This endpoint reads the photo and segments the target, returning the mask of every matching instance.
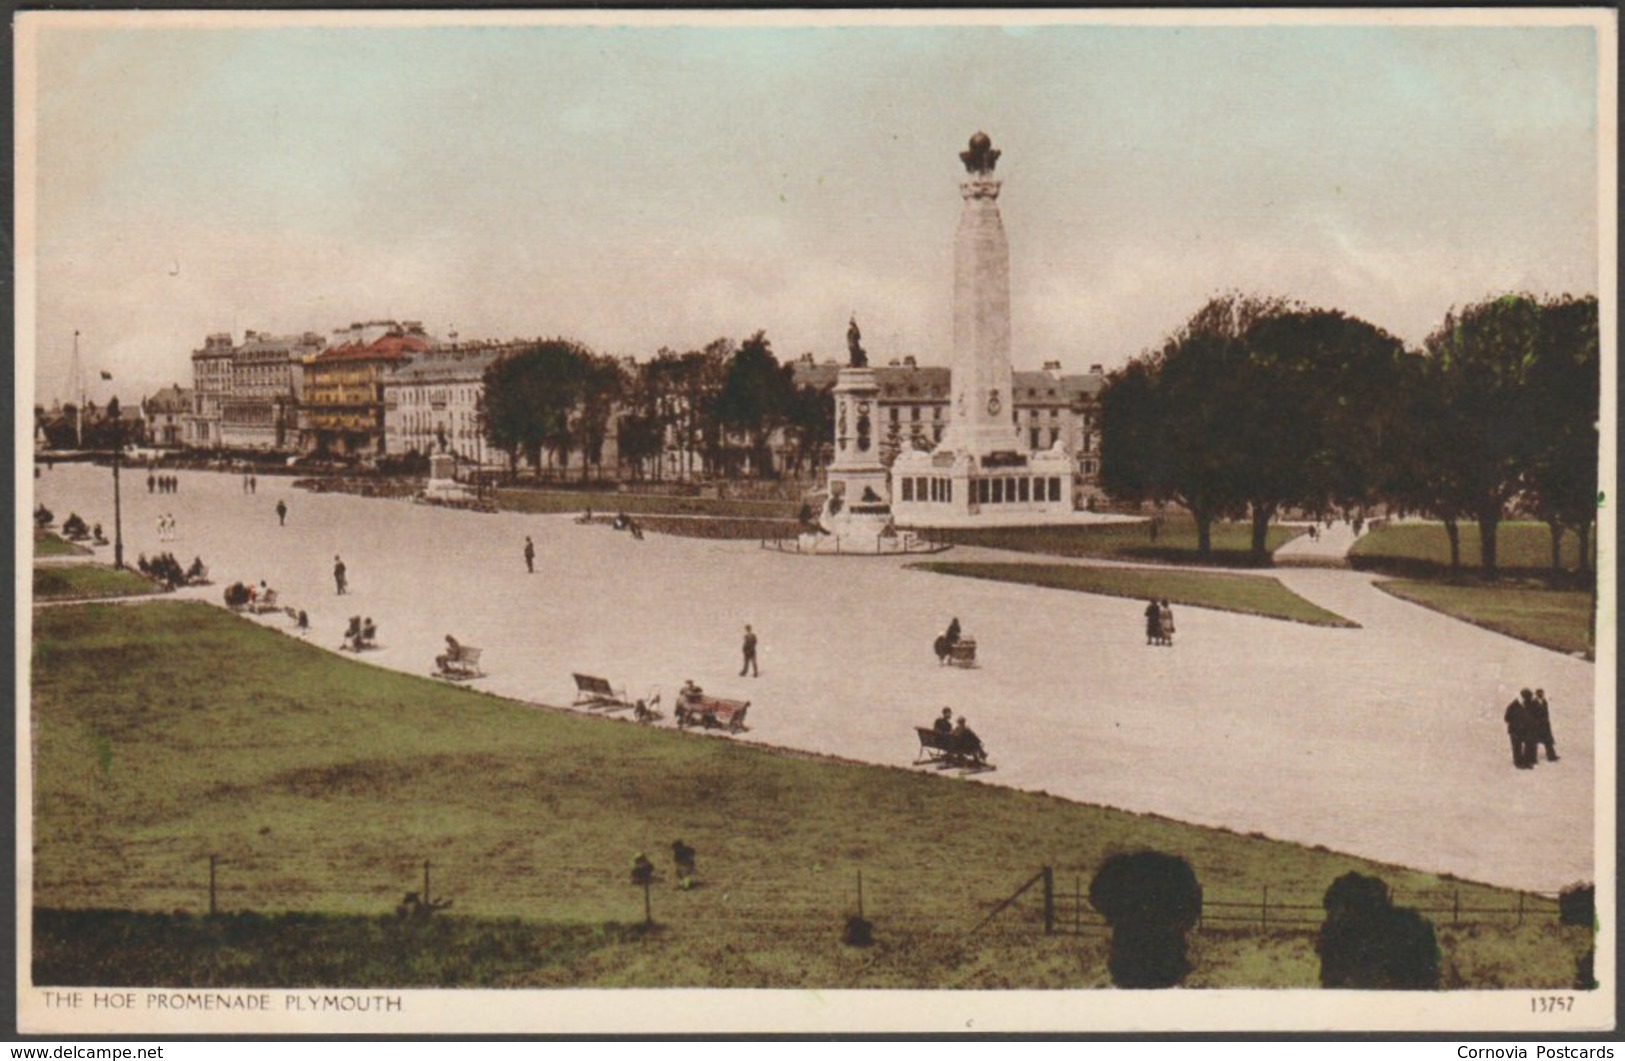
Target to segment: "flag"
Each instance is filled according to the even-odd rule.
[[[105,381],[111,381],[113,377],[111,373],[103,369],[100,373],[101,379]]]

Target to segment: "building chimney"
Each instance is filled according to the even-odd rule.
[[[1091,375],[1103,376],[1105,373],[1101,364],[1092,364],[1089,371]]]

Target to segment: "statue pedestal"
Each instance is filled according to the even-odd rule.
[[[428,482],[421,496],[423,500],[438,502],[460,502],[473,500],[475,496],[468,488],[455,479],[455,458],[448,454],[435,454],[430,456],[430,469]]]

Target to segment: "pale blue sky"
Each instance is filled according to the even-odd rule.
[[[1001,150],[1002,210],[1011,246],[1015,363],[1120,364],[1179,325],[1209,294],[1234,288],[1347,309],[1417,343],[1448,308],[1503,290],[1597,291],[1598,56],[1591,27],[1477,28],[1099,26],[767,29],[554,27],[94,29],[59,20],[38,32],[38,387],[46,400],[63,390],[73,330],[80,329],[87,367],[112,370],[120,397],[190,377],[189,353],[212,330],[330,330],[357,318],[408,317],[473,338],[566,333],[602,351],[640,356],[765,329],[780,356],[840,354],[847,316],[856,310],[873,357],[947,362],[959,150],[981,128]]]

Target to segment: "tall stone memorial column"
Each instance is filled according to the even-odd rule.
[[[954,243],[955,279],[953,308],[952,415],[943,443],[947,448],[977,456],[998,452],[1017,452],[1022,446],[1013,419],[1009,248],[997,202],[1002,183],[992,177],[1001,152],[993,148],[988,134],[977,132],[960,156],[968,175],[960,184],[963,203]]]

